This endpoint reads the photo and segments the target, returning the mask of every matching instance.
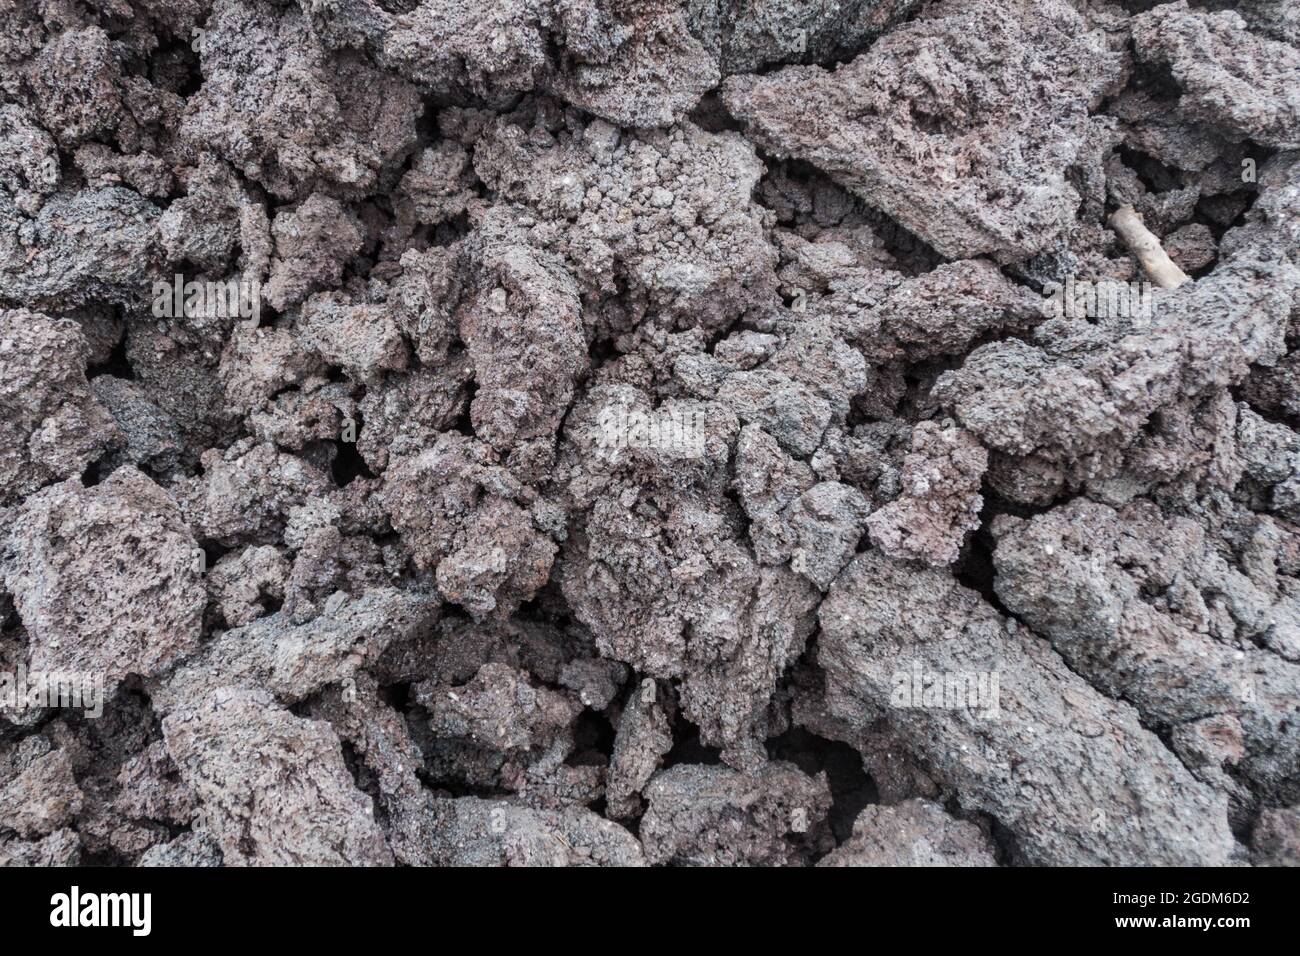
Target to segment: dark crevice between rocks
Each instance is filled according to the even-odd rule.
[[[101,375],[110,375],[120,379],[135,380],[135,374],[127,356],[127,337],[124,331],[104,362],[91,365],[86,370],[87,379],[93,379]]]
[[[359,452],[355,441],[346,441],[341,438],[328,442],[335,449],[330,465],[331,473],[336,484],[340,488],[345,487],[357,478],[373,479],[375,475],[368,466]],[[358,420],[356,427],[359,435],[361,424]]]
[[[373,803],[375,820],[386,833],[390,828],[391,824],[380,789],[378,777],[367,764],[352,742],[346,739],[340,739],[344,762],[358,790],[370,797]]]
[[[995,856],[998,864],[1004,866],[1015,866],[1024,865],[1023,854],[1019,847],[1015,833],[1002,824],[995,817],[989,817],[990,834],[995,850]]]
[[[544,624],[563,632],[567,631],[575,626],[574,616],[564,596],[558,581],[552,577],[532,598],[522,603],[514,616],[518,621]]]
[[[855,820],[865,806],[879,802],[878,788],[864,770],[861,755],[850,745],[820,737],[800,727],[795,727],[766,742],[770,759],[789,761],[810,777],[825,772],[833,799],[827,819],[837,844],[842,844],[851,836]]]
[[[1124,165],[1134,172],[1144,187],[1151,193],[1160,193],[1184,187],[1183,177],[1180,171],[1170,167],[1144,152],[1125,145],[1120,145],[1117,150],[1119,156]]]
[[[465,386],[464,408],[450,430],[470,438],[476,438],[472,420],[472,406],[478,390],[478,382],[471,379]]]
[[[1245,225],[1259,195],[1259,186],[1257,181],[1253,183],[1243,182],[1239,188],[1230,192],[1212,196],[1200,196],[1194,208],[1191,222],[1207,226],[1217,246],[1228,232]],[[1248,142],[1247,157],[1255,161],[1255,175],[1258,176],[1263,166],[1276,151],[1262,148]],[[1219,258],[1217,254],[1207,266],[1190,273],[1193,278],[1199,278],[1210,273],[1218,264]],[[1231,203],[1240,203],[1240,209],[1236,210],[1230,219],[1225,219],[1224,209],[1215,209]]]
[[[436,792],[435,796],[449,796],[453,798],[468,797],[477,797],[483,799],[510,799],[518,796],[515,792],[499,787],[481,786],[467,783],[462,779],[452,776],[440,776],[436,771],[428,769],[432,765],[436,766],[437,761],[433,759],[429,747],[423,747],[424,765],[415,768],[416,776],[424,786]],[[457,743],[453,738],[439,738],[439,743],[451,744]]]
[[[165,65],[169,76],[165,80],[158,69],[148,70],[150,81],[162,88],[172,87],[173,92],[187,100],[201,89],[204,80],[199,53],[194,50],[199,33],[190,36],[174,38],[161,43],[151,58],[150,66]],[[201,26],[192,29],[201,32]]]
[[[892,256],[905,274],[910,278],[917,278],[932,271],[948,261],[927,243],[884,212],[864,204],[866,216],[876,235],[881,240],[884,250]]]
[[[455,216],[432,227],[427,238],[431,247],[438,248],[448,248],[471,233],[471,224],[467,212],[461,212]]]
[[[615,729],[604,714],[587,708],[579,714],[574,724],[574,748],[564,762],[573,766],[605,765],[612,754],[615,736]]]
[[[412,681],[402,681],[380,688],[380,696],[382,700],[400,714],[404,714],[411,705],[411,697]]]
[[[715,92],[709,92],[704,95],[688,115],[688,119],[707,132],[711,133],[734,132],[743,132],[744,124],[735,118],[727,109],[721,97]]]
[[[1123,694],[1109,694],[1094,685],[1098,692],[1111,699],[1118,700],[1133,707],[1137,713],[1139,725],[1157,738],[1165,749],[1191,776],[1196,777],[1195,768],[1187,763],[1175,747],[1173,741],[1174,724],[1154,718],[1145,712],[1133,701]]]
[[[107,474],[108,467],[103,459],[97,459],[86,466],[80,477],[81,484],[87,488],[93,487],[99,484]]]
[[[594,379],[596,373],[606,364],[621,358],[622,354],[611,339],[605,338],[592,342],[589,349],[589,366],[588,379]]]
[[[573,750],[564,761],[566,765],[578,767],[585,766],[607,767],[611,760],[616,732],[608,718],[602,713],[588,709],[580,713],[573,726]],[[585,806],[602,816],[605,816],[606,802],[603,795]]]
[[[272,615],[277,613],[282,610],[284,601],[282,596],[277,596],[267,591],[265,587],[259,589],[258,600],[264,611],[264,615]]]
[[[1234,402],[1247,404],[1253,412],[1270,423],[1284,426],[1300,433],[1300,415],[1290,415],[1283,411],[1253,402],[1247,392],[1249,377],[1240,383],[1230,386],[1229,390]],[[1265,370],[1260,366],[1252,366],[1251,375]]]
[[[377,5],[386,12],[398,16],[404,15],[410,13],[421,5],[421,0],[376,0]]]
[[[204,570],[209,571],[214,567],[218,561],[234,549],[223,546],[214,542],[209,541],[201,545],[204,556]]]
[[[950,568],[954,578],[964,586],[980,594],[984,600],[1005,617],[1016,621],[1027,630],[1033,631],[1003,604],[995,589],[996,570],[993,558],[996,542],[992,533],[992,524],[998,516],[1007,515],[1027,520],[1055,508],[1058,503],[1040,506],[1023,505],[1001,498],[985,481],[981,491],[984,503],[980,513],[980,526],[968,535],[957,562]]]
[[[683,716],[679,714],[673,727],[673,746],[665,757],[662,766],[664,770],[680,764],[697,764],[716,765],[721,763],[720,749],[703,745],[700,740],[698,728]]]

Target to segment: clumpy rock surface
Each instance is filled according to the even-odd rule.
[[[943,571],[908,567],[873,552],[860,556],[840,578],[820,610],[823,633],[818,658],[826,673],[827,710],[851,727],[864,725],[881,709],[901,739],[928,765],[937,782],[960,792],[969,806],[1011,821],[1026,862],[1052,865],[1074,860],[1100,865],[1227,863],[1235,844],[1227,822],[1227,795],[1197,781],[1155,735],[1142,727],[1132,706],[1108,698],[1070,671],[1057,655]]]
[[[25,310],[6,310],[0,313],[0,389],[6,413],[0,428],[0,467],[3,478],[0,503],[11,503],[40,489],[44,484],[79,475],[94,460],[123,440],[112,416],[89,387],[84,373],[91,349],[76,322]]]
[[[922,799],[913,799],[894,806],[871,806],[863,810],[855,822],[851,838],[817,864],[826,867],[873,866],[954,866],[975,867],[995,865],[995,852],[990,840],[974,824],[954,819],[932,802]]]
[[[27,629],[29,665],[33,670],[97,673],[112,687],[129,674],[152,677],[197,648],[201,635],[205,592],[196,568],[198,547],[169,493],[129,465],[123,467],[99,485],[85,489],[76,478],[39,492],[14,509],[2,560],[4,585]]]
[[[7,0],[0,40],[0,866],[1294,866],[1300,864],[1300,21],[1288,2],[1007,0],[399,0]],[[1187,279],[1156,288],[1154,242]],[[1150,239],[1110,225],[1129,206]]]
[[[950,259],[988,253],[1010,260],[1034,254],[1068,224],[1079,197],[1064,175],[1081,157],[1083,140],[1101,134],[1102,122],[1089,116],[1090,106],[1125,78],[1122,59],[1067,3],[1051,2],[961,2],[935,5],[926,16],[895,29],[860,56],[837,68],[789,67],[761,77],[743,76],[728,80],[723,92],[728,106],[766,148],[810,162],[894,218]],[[1042,59],[1054,62],[1052,71],[1038,74]]]
[[[373,816],[370,798],[358,791],[345,765],[337,735],[324,723],[301,720],[249,693],[219,691],[199,705],[173,712],[162,722],[169,753],[203,807],[202,822],[228,865],[391,865],[392,855]]]
[[[830,799],[825,779],[810,778],[789,764],[773,763],[750,775],[726,768],[699,766],[678,766],[655,775],[646,788],[648,807],[641,823],[641,837],[650,863],[702,866],[766,865],[779,866],[799,864],[815,849]]]

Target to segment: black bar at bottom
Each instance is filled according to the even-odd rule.
[[[927,943],[970,942],[975,929],[983,939],[1042,941],[1045,931],[1062,941],[1129,938],[1142,941],[1206,939],[1225,944],[1261,930],[1278,934],[1293,925],[1295,893],[1294,871],[1251,869],[1066,869],[748,871],[725,874],[686,870],[527,873],[492,870],[171,870],[52,869],[0,871],[0,917],[15,941],[33,934],[132,944],[187,941],[347,945],[351,940],[380,946],[388,933],[411,933],[429,947],[473,945],[461,934],[487,931],[490,945],[544,931],[546,946],[563,946],[570,932],[585,938],[584,949],[679,929],[681,942],[745,932],[822,932],[838,924],[866,941],[890,931],[923,932]]]

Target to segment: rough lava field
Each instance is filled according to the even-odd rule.
[[[1300,3],[1286,0],[157,0],[0,0],[0,865],[352,865],[853,866],[1300,865]]]

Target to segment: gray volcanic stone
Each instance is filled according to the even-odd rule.
[[[28,632],[31,670],[54,672],[65,671],[99,675],[108,694],[126,675],[152,676],[163,671],[199,647],[205,595],[198,568],[200,551],[171,494],[130,466],[123,466],[101,483],[87,489],[75,478],[38,492],[14,509],[0,560],[3,581]]]
[[[733,77],[723,85],[726,104],[767,150],[807,160],[914,232],[949,259],[986,254],[1010,261],[1032,256],[1067,225],[1080,198],[1064,174],[1079,159],[1083,142],[1103,128],[1088,112],[1123,76],[1120,57],[1109,50],[1105,38],[1063,1],[1006,3],[989,1],[939,4],[928,15],[895,29],[855,59],[831,71],[818,66],[788,67],[768,75]],[[1036,64],[1045,57],[1057,64],[1048,77],[1039,73]]]
[[[0,0],[0,865],[762,866],[1297,865],[1300,666],[1300,6],[1292,0],[479,0]]]
[[[939,782],[960,794],[964,806],[989,812],[1013,833],[1025,862],[1047,865],[1123,865],[1137,862],[1223,865],[1236,846],[1227,824],[1227,797],[1196,780],[1155,735],[1142,727],[1132,706],[1108,699],[1067,668],[1059,656],[942,571],[914,569],[870,552],[859,557],[839,578],[819,611],[822,628],[818,658],[827,675],[827,704],[831,714],[851,724],[865,724],[872,714],[884,714],[901,741],[921,757]],[[956,695],[948,693],[951,678],[961,678]]]

